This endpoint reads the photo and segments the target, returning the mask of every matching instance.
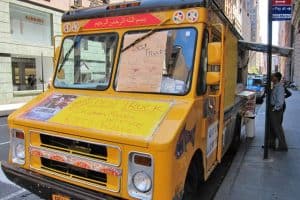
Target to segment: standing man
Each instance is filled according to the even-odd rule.
[[[281,73],[279,72],[275,72],[277,73],[272,74],[271,80],[273,84],[273,87],[271,95],[271,111],[270,115],[271,131],[270,143],[271,147],[279,151],[287,151],[288,149],[285,138],[284,129],[283,131],[282,122],[283,114],[284,110],[285,92],[283,84],[280,82],[282,77]],[[278,147],[276,148],[275,142],[277,138],[278,142]]]

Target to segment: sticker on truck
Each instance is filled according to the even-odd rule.
[[[207,143],[206,156],[209,157],[213,152],[215,150],[217,146],[218,129],[218,121],[215,122],[211,125],[209,126],[208,130],[207,139]]]

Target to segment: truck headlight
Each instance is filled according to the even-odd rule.
[[[152,186],[152,182],[151,179],[145,172],[141,171],[142,172],[138,172],[134,174],[132,179],[133,183],[137,190],[139,190],[139,191],[144,193],[149,191],[150,190]]]
[[[147,200],[151,200],[152,199],[153,187],[153,181],[154,177],[153,173],[154,169],[154,164],[152,156],[148,154],[135,152],[131,152],[129,155],[128,170],[128,194],[132,197],[139,199]]]
[[[21,130],[12,129],[10,132],[11,134],[11,142],[10,146],[11,150],[12,162],[18,164],[23,165],[25,162],[25,151],[24,136],[24,132]]]
[[[18,159],[24,159],[25,157],[25,150],[24,145],[25,144],[20,143],[16,144],[15,149],[15,154]]]

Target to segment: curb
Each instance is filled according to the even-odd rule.
[[[10,104],[0,105],[0,117],[8,116],[10,114],[16,110],[26,104],[24,103],[18,103],[14,104]]]

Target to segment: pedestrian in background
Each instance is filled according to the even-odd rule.
[[[271,80],[273,84],[273,88],[271,94],[271,111],[270,116],[271,132],[270,143],[271,147],[279,151],[287,151],[288,149],[285,138],[284,129],[283,131],[282,122],[284,109],[285,97],[285,90],[283,84],[279,81],[281,81],[282,76],[280,72],[275,72],[277,73],[272,74]],[[276,139],[278,142],[278,148],[276,144],[276,143]]]

